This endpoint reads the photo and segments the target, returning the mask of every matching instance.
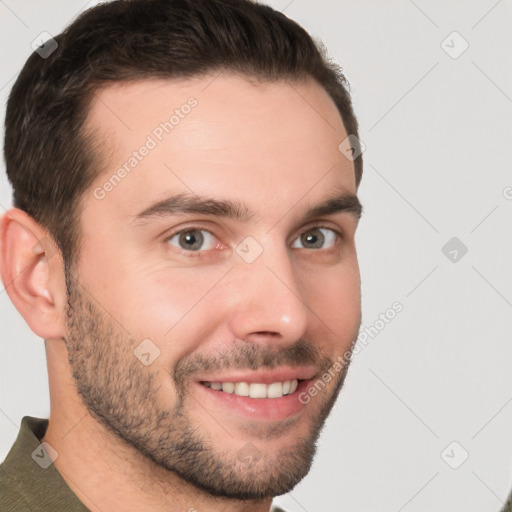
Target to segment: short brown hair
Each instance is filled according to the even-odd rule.
[[[112,82],[152,78],[185,78],[222,70],[228,70],[261,80],[272,81],[281,79],[299,81],[312,77],[326,90],[336,104],[347,133],[355,136],[354,141],[358,144],[358,124],[354,114],[347,81],[340,67],[329,59],[323,46],[317,42],[299,25],[271,7],[248,0],[117,0],[88,9],[55,38],[58,48],[45,59],[35,52],[28,59],[11,91],[6,110],[4,153],[9,181],[13,186],[13,205],[24,210],[48,231],[61,251],[65,262],[70,263],[79,249],[80,200],[100,172],[94,154],[99,150],[93,136],[83,129],[94,92]],[[360,183],[362,175],[362,155],[354,159],[356,186]]]

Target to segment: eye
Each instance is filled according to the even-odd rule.
[[[329,228],[314,227],[301,234],[291,246],[295,248],[300,248],[302,247],[297,245],[297,241],[301,243],[303,248],[310,249],[328,249],[334,247],[337,238],[340,234]]]
[[[179,248],[187,251],[196,252],[202,250],[206,250],[213,249],[216,245],[214,235],[206,230],[198,228],[190,228],[176,233],[167,239],[166,242]]]

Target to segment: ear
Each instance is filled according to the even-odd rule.
[[[0,273],[5,288],[12,302],[35,334],[45,339],[64,338],[66,331],[65,313],[66,301],[66,292],[63,261],[60,252],[46,230],[24,211],[13,207],[0,218]]]

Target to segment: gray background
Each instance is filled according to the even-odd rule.
[[[512,485],[511,288],[511,219],[512,199],[511,152],[512,113],[511,26],[512,2],[508,0],[454,1],[399,0],[383,2],[277,0],[268,2],[321,38],[350,80],[365,149],[365,170],[359,194],[365,209],[357,237],[362,277],[363,330],[373,325],[378,332],[356,355],[340,398],[324,430],[312,471],[291,493],[274,500],[291,511],[498,511]],[[16,436],[22,415],[48,417],[49,409],[44,342],[32,333],[0,286],[0,461],[5,457]],[[79,1],[28,1],[0,0],[0,91],[2,112],[13,81],[31,51],[30,44],[41,32],[58,33],[87,3]],[[0,190],[1,212],[11,206],[11,193],[2,163]],[[376,320],[398,300],[404,310],[380,330]],[[442,247],[455,236],[457,240],[443,252]],[[462,256],[462,243],[469,251]]]

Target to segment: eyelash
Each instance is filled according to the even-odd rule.
[[[334,243],[336,247],[343,238],[343,233],[331,227],[318,222],[310,226],[299,234],[300,235],[293,240],[295,241],[303,234],[311,230],[317,229],[319,228],[326,229],[334,233],[337,238]],[[168,236],[162,242],[169,245],[168,242],[177,235],[192,231],[204,231],[216,238],[214,234],[210,230],[198,225],[192,225],[174,232]],[[207,257],[207,253],[215,249],[192,251],[188,251],[175,246],[171,246],[182,255],[186,257],[195,258]],[[317,249],[317,251],[333,251],[335,247],[328,249]]]

